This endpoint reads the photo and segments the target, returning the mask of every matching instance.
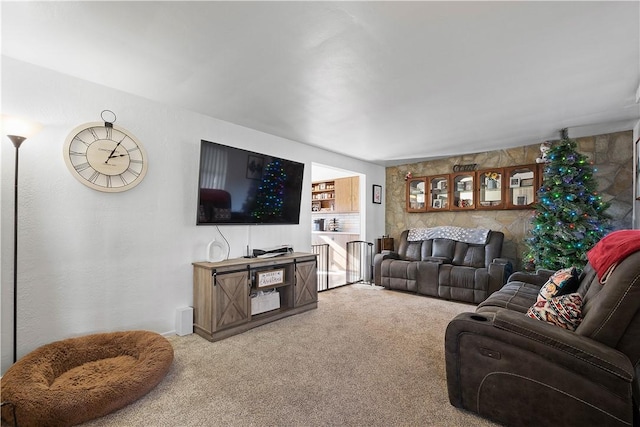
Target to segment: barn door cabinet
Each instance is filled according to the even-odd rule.
[[[193,262],[194,331],[199,335],[211,341],[217,341],[279,319],[317,308],[316,254],[291,253],[273,258],[237,258],[214,263],[206,262]],[[257,305],[252,303],[252,295],[260,292],[266,293],[272,305],[267,311],[256,310]],[[252,313],[253,309],[259,312]]]

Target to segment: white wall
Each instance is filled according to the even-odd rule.
[[[365,174],[368,184],[384,183],[384,167],[364,162],[183,110],[173,108],[2,56],[2,111],[41,122],[43,130],[20,147],[19,184],[18,326],[18,358],[46,342],[89,333],[129,329],[145,329],[166,333],[174,330],[175,309],[192,304],[192,261],[204,260],[206,243],[215,235],[214,226],[195,226],[199,142],[203,139],[305,162],[305,188],[310,188],[312,160]],[[145,147],[149,157],[149,169],[144,181],[129,192],[109,194],[92,190],[82,185],[70,174],[63,160],[62,147],[70,131],[82,123],[100,121],[100,112],[110,108],[117,116],[116,123],[136,135]],[[1,189],[2,373],[12,362],[13,183],[14,147],[4,135],[0,144],[2,185]],[[225,226],[220,228],[231,244],[231,258],[243,255],[247,245],[262,247],[288,243],[297,251],[309,251],[311,243],[310,195],[310,191],[303,196],[300,226]],[[384,233],[384,205],[371,204],[371,194],[367,194],[365,229],[369,241]]]

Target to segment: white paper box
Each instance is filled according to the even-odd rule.
[[[267,311],[274,310],[280,308],[280,301],[279,292],[275,291],[270,293],[265,294],[256,296],[251,298],[251,314],[254,315],[262,313]]]

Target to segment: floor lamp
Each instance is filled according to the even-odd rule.
[[[13,362],[15,363],[17,359],[17,276],[18,254],[18,177],[19,155],[19,147],[27,138],[33,136],[41,129],[39,124],[22,119],[6,115],[2,115],[2,125],[3,131],[11,141],[15,148],[14,188],[14,234],[13,257]]]

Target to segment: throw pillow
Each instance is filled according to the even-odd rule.
[[[527,311],[527,315],[532,318],[547,322],[571,331],[575,331],[582,319],[581,315],[582,297],[578,292],[559,296],[546,300],[538,301]]]
[[[550,299],[554,297],[571,293],[576,291],[579,283],[578,280],[578,273],[576,267],[572,267],[568,268],[562,269],[554,273],[540,290],[537,299],[538,302]]]

